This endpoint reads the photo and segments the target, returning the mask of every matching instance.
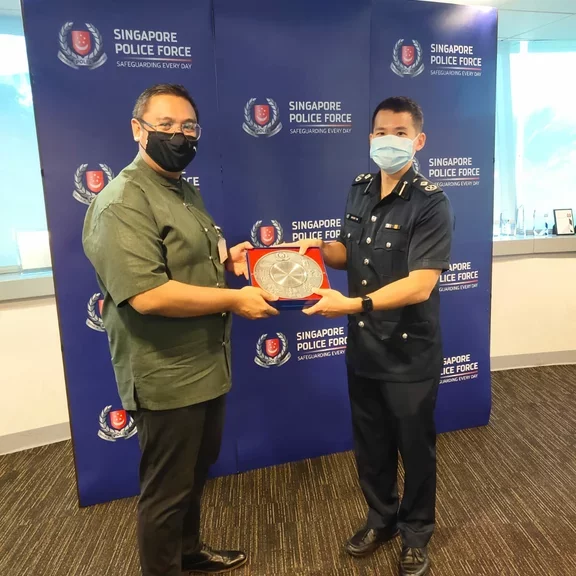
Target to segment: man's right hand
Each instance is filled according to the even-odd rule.
[[[245,318],[254,319],[266,318],[275,315],[279,314],[278,310],[269,305],[268,302],[278,301],[278,297],[271,294],[262,289],[250,286],[247,286],[237,291],[235,304],[232,308],[232,312]]]

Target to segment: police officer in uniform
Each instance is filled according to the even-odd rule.
[[[319,290],[322,300],[304,312],[329,317],[349,315],[348,346],[346,355],[357,465],[361,487],[369,509],[365,526],[346,543],[346,552],[357,557],[368,555],[400,533],[403,544],[400,566],[400,575],[426,575],[429,570],[428,546],[435,524],[436,467],[436,436],[434,413],[443,359],[439,315],[440,299],[438,281],[441,273],[449,268],[453,216],[448,198],[438,186],[416,172],[412,166],[414,154],[424,147],[423,114],[419,105],[406,97],[391,97],[379,104],[373,115],[373,130],[370,136],[371,157],[381,170],[376,174],[361,174],[354,179],[348,197],[345,219],[338,242],[324,243],[320,240],[304,240],[299,243],[302,254],[311,246],[321,247],[327,266],[348,271],[349,298],[334,290]],[[405,474],[404,497],[399,504],[397,483],[398,451],[402,458]]]

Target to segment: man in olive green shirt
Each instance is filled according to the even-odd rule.
[[[246,251],[252,247],[246,242],[227,250],[223,234],[206,210],[199,192],[181,177],[181,173],[195,157],[201,132],[196,104],[183,86],[158,84],[146,90],[136,101],[132,122],[133,135],[140,148],[138,157],[99,194],[87,212],[83,234],[84,251],[95,268],[104,299],[103,320],[108,334],[113,365],[123,407],[133,415],[137,425],[142,457],[140,467],[141,493],[138,512],[138,536],[143,576],[180,576],[182,571],[213,573],[230,570],[245,563],[246,555],[238,551],[215,551],[202,544],[200,537],[200,500],[209,469],[218,456],[222,433],[225,395],[230,390],[230,337],[231,311],[249,319],[264,318],[278,313],[268,302],[275,298],[260,289],[248,287],[236,291],[226,288],[225,271],[246,275]]]

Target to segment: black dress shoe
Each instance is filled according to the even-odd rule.
[[[429,573],[430,561],[428,555],[427,548],[417,548],[403,547],[400,562],[400,576],[425,576]]]
[[[204,545],[199,553],[192,556],[184,557],[182,564],[182,572],[210,574],[217,574],[231,571],[245,564],[247,560],[247,555],[240,551],[216,551]]]
[[[359,531],[351,538],[346,542],[345,547],[346,552],[351,555],[357,557],[362,557],[371,554],[383,544],[393,539],[399,534],[397,528],[387,529],[382,529],[364,528]]]

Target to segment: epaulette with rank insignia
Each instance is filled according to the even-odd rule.
[[[356,177],[353,182],[352,185],[353,186],[370,182],[373,178],[373,175],[369,173],[365,173],[367,174],[361,174]]]
[[[419,189],[428,195],[432,195],[443,191],[441,187],[434,183],[427,180],[423,176],[418,176],[414,178],[412,183],[415,187]]]

